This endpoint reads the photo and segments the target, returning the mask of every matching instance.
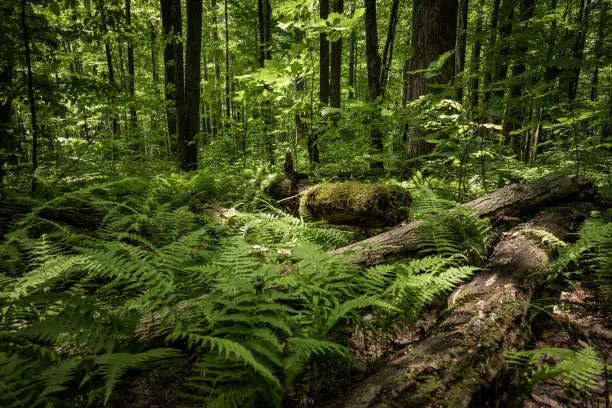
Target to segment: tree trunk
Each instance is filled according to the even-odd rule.
[[[173,26],[174,19],[173,12],[173,4],[174,0],[161,0],[161,11],[162,27],[165,45],[164,48],[164,66],[165,72],[164,76],[166,112],[167,124],[168,132],[167,132],[170,150],[170,152],[176,152],[174,142],[176,137],[177,123],[175,101],[175,76],[174,55],[175,41],[172,37],[174,33]]]
[[[106,39],[104,43],[108,75],[108,79],[111,95],[109,98],[109,108],[112,125],[111,124],[113,143],[114,143],[119,139],[119,126],[116,113],[114,111],[114,101],[116,89],[114,70],[111,51],[109,42]],[[99,5],[100,15],[102,22],[103,34],[108,35],[108,23],[104,5],[104,1],[100,1]],[[116,146],[113,146],[113,150],[112,155],[114,159],[116,156]]]
[[[330,100],[330,106],[336,108],[340,108],[341,104],[341,86],[342,40],[341,38],[331,43],[330,70],[330,84],[329,88]],[[333,0],[333,12],[336,13],[343,14],[344,10],[344,0]]]
[[[466,55],[466,42],[468,23],[468,16],[469,0],[460,0],[458,16],[457,37],[457,41],[455,55],[455,84],[456,88],[455,99],[461,104],[463,97],[463,86],[460,84],[461,80],[461,75],[464,71]]]
[[[380,82],[381,84],[381,94],[384,98],[390,68],[392,63],[393,49],[396,29],[399,16],[399,0],[394,0],[392,5],[386,40],[383,53],[382,62],[382,69]]]
[[[126,18],[126,24],[128,28],[127,54],[128,62],[128,75],[127,88],[130,99],[130,127],[132,128],[132,134],[134,132],[137,127],[137,113],[134,105],[135,87],[135,77],[134,54],[133,44],[129,30],[131,30],[131,0],[125,0]],[[140,145],[138,140],[135,145]],[[132,135],[130,136],[135,137],[134,133]]]
[[[349,91],[348,96],[349,100],[355,99],[356,77],[356,59],[355,57],[357,42],[356,34],[353,30],[350,35],[349,53],[348,60],[348,81]]]
[[[599,24],[596,41],[595,42],[595,64],[591,76],[590,100],[594,102],[597,100],[598,93],[599,73],[600,65],[604,63],[603,58],[604,58],[603,47],[603,40],[605,37],[605,31],[607,19],[607,2],[601,2],[599,6],[600,7]]]
[[[522,134],[511,134],[522,127],[525,114],[524,104],[521,99],[523,92],[523,88],[522,84],[524,80],[521,76],[525,73],[526,69],[527,43],[521,41],[516,48],[515,59],[512,69],[513,82],[510,88],[510,99],[508,102],[507,113],[503,125],[503,133],[510,142],[513,153],[518,158],[522,157],[521,153],[524,146],[521,139]],[[521,0],[519,13],[522,26],[520,30],[524,33],[527,29],[527,25],[534,12],[535,4],[535,0]]]
[[[187,0],[187,41],[186,45],[185,82],[185,146],[184,150],[185,154],[181,159],[181,167],[185,170],[195,170],[197,167],[197,162],[198,148],[197,137],[200,130],[200,89],[202,34],[202,0]]]
[[[368,82],[368,100],[372,105],[372,112],[370,120],[371,132],[371,146],[374,154],[380,156],[371,161],[371,169],[382,170],[384,166],[381,157],[384,151],[383,146],[383,135],[380,127],[381,115],[379,103],[379,99],[382,95],[382,90],[380,81],[382,64],[378,49],[377,17],[376,6],[376,0],[365,0],[365,31],[366,39],[365,41],[366,51]]]
[[[184,70],[182,19],[181,0],[173,0],[173,30],[176,37],[176,41],[174,46],[175,90],[176,122],[176,137],[178,162],[183,163],[186,156],[186,117],[185,112],[186,108],[185,103],[185,93]]]
[[[578,30],[576,34],[572,54],[572,63],[567,73],[568,95],[569,100],[572,101],[576,98],[581,67],[583,59],[584,50],[590,17],[591,0],[581,0],[577,24],[578,26]]]
[[[14,133],[11,128],[12,108],[12,101],[13,97],[12,92],[13,67],[8,56],[2,55],[0,66],[0,95],[4,96],[0,101],[0,195],[1,197],[4,181],[5,174],[4,164],[16,164],[17,161],[15,156],[16,144]]]
[[[483,15],[484,1],[481,0],[478,10],[478,14],[474,34],[475,39],[473,43],[472,50],[470,68],[471,72],[470,91],[470,105],[473,117],[480,117],[477,113],[479,101],[480,62],[482,43],[481,37],[482,29],[482,19]]]
[[[502,0],[500,8],[501,24],[500,22],[499,31],[501,47],[499,48],[493,81],[494,85],[493,97],[496,101],[500,101],[503,99],[505,92],[504,86],[502,83],[507,78],[508,66],[508,62],[510,51],[510,47],[508,40],[512,33],[512,25],[514,17],[514,11],[517,0]],[[494,123],[499,123],[501,118],[497,117],[491,117],[491,121]]]
[[[230,76],[230,62],[229,39],[229,34],[228,7],[228,0],[224,0],[224,8],[225,42],[225,96],[226,108],[225,112],[226,120],[226,129],[229,130],[231,129],[231,103]]]
[[[456,44],[458,4],[456,0],[414,0],[413,7],[412,25],[413,29],[411,42],[415,53],[408,63],[408,71],[412,72],[426,69],[444,53],[454,48]],[[436,93],[441,90],[430,85],[448,84],[454,77],[454,58],[449,58],[440,69],[440,74],[427,80],[423,72],[408,75],[408,100],[415,100],[429,92]],[[422,129],[417,128],[412,130],[412,134],[408,146],[408,157],[413,158],[430,153],[434,146],[425,140],[426,134]]]
[[[504,234],[481,273],[470,282],[457,288],[449,298],[449,311],[424,340],[389,363],[354,389],[349,395],[343,395],[339,402],[328,406],[353,408],[374,407],[482,407],[502,403],[499,395],[495,395],[495,383],[503,374],[505,352],[522,345],[522,323],[525,319],[532,295],[537,284],[534,272],[548,269],[555,252],[551,245],[543,245],[540,240],[531,238],[527,230],[543,230],[553,234],[560,239],[564,239],[578,226],[592,206],[583,203],[573,208],[556,208],[548,212],[543,212],[529,222],[520,225]]]
[[[493,75],[494,62],[496,58],[495,47],[497,40],[497,31],[499,16],[500,0],[494,0],[489,25],[489,38],[486,46],[487,58],[487,64],[484,76],[484,85],[483,83],[484,90],[483,101],[485,105],[488,104],[492,97],[492,92],[491,86]]]
[[[30,108],[31,120],[32,144],[32,170],[33,174],[32,183],[32,190],[35,190],[35,186],[36,186],[34,174],[36,172],[38,165],[38,131],[36,111],[36,105],[34,97],[32,69],[28,27],[26,20],[26,14],[27,0],[22,0],[21,23],[23,32],[24,48],[27,71],[27,91]]]
[[[265,67],[265,61],[271,58],[271,54],[270,46],[271,44],[271,6],[268,0],[258,0],[259,39],[259,60],[261,68]],[[273,166],[275,161],[274,152],[274,142],[269,132],[272,127],[271,120],[271,109],[270,100],[265,100],[262,107],[263,125],[263,133],[265,149],[269,164]],[[264,85],[264,89],[269,89],[269,85]]]
[[[478,217],[486,217],[494,221],[509,217],[513,217],[525,214],[535,208],[574,196],[579,192],[579,186],[566,177],[558,175],[549,175],[530,183],[509,185],[494,192],[472,201],[463,205],[474,209]],[[356,262],[361,265],[369,266],[378,264],[416,253],[421,249],[421,243],[419,237],[419,229],[420,221],[415,221],[349,246],[333,251],[337,254],[349,251],[358,251]]]

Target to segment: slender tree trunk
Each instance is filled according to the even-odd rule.
[[[154,87],[154,94],[157,98],[159,95],[159,76],[157,68],[157,33],[155,25],[152,22],[150,25],[151,56],[152,70],[152,76]]]
[[[497,31],[499,15],[500,1],[502,0],[494,0],[489,26],[489,37],[486,48],[487,58],[487,64],[484,76],[484,85],[483,83],[484,90],[483,101],[485,105],[488,104],[492,97],[491,85],[493,77],[493,68],[494,70],[496,56],[495,51],[497,39]]]
[[[478,10],[478,14],[474,31],[474,35],[475,39],[473,43],[472,50],[470,68],[471,72],[470,91],[470,104],[473,114],[473,117],[478,117],[478,115],[474,113],[478,111],[479,95],[480,65],[480,61],[482,44],[481,38],[482,28],[482,19],[483,15],[484,1],[481,0]]]
[[[166,110],[167,126],[168,130],[167,135],[168,144],[170,148],[169,152],[176,152],[174,142],[176,138],[177,122],[175,102],[175,72],[174,57],[175,39],[173,38],[174,32],[173,27],[174,23],[173,6],[174,0],[161,0],[161,7],[162,27],[164,39],[164,77]]]
[[[379,105],[378,107],[379,99],[382,95],[382,90],[380,81],[382,64],[378,49],[377,17],[376,16],[376,0],[365,0],[365,7],[366,53],[368,77],[368,101],[373,105],[373,111],[370,122],[371,128],[371,144],[374,154],[382,156],[384,151],[383,140],[383,135],[380,126],[381,115]],[[377,158],[370,163],[372,169],[382,170],[384,166],[383,161]]]
[[[224,5],[225,43],[225,83],[226,121],[226,129],[230,130],[231,116],[231,101],[230,94],[231,96],[230,83],[230,61],[229,40],[228,17],[228,0],[224,0]]]
[[[214,87],[212,91],[213,99],[210,118],[213,137],[217,136],[219,130],[222,126],[220,122],[223,116],[222,107],[222,100],[219,94],[221,78],[220,77],[220,66],[217,55],[213,52],[210,57],[213,65],[214,81]],[[217,16],[218,7],[217,0],[211,0],[211,16],[212,42],[213,49],[218,49],[219,35],[217,26],[218,24],[218,14]]]
[[[258,0],[259,34],[259,60],[261,68],[265,67],[265,61],[271,58],[271,54],[270,46],[271,44],[271,6],[268,0]],[[269,164],[273,166],[275,161],[274,152],[274,143],[272,136],[269,132],[272,127],[271,120],[271,114],[272,116],[270,101],[266,100],[263,104],[262,111],[264,125],[263,130],[264,143]],[[270,87],[266,85],[264,87],[267,91]]]
[[[424,70],[444,53],[454,48],[456,44],[458,4],[456,0],[413,0],[412,28],[412,45],[415,53],[408,63],[408,71],[412,72]],[[431,86],[438,84],[446,84],[454,79],[454,58],[449,58],[440,69],[440,74],[427,80],[423,71],[408,76],[408,100],[415,100],[429,92],[434,93],[439,92],[438,88]],[[430,153],[433,149],[433,145],[427,142],[425,138],[427,133],[422,128],[414,128],[408,144],[408,157],[413,158]]]
[[[336,108],[340,108],[341,104],[341,78],[342,56],[342,40],[341,38],[331,43],[330,74],[330,106]],[[344,10],[344,0],[333,0],[333,12],[343,14]]]
[[[128,62],[128,75],[127,88],[130,99],[130,125],[132,132],[131,136],[132,138],[136,137],[135,132],[137,125],[137,113],[134,105],[135,89],[135,73],[134,52],[130,29],[131,23],[131,0],[125,0],[126,20],[126,24],[128,28],[127,54]],[[141,141],[135,141],[134,145],[136,146],[138,151],[142,149]]]
[[[185,139],[184,156],[180,158],[181,167],[185,170],[195,170],[197,166],[198,146],[197,141],[197,137],[200,130],[200,110],[199,106],[200,98],[200,80],[202,37],[202,0],[186,0],[187,12],[187,30],[186,49],[185,72]]]
[[[461,103],[463,98],[463,86],[460,84],[461,80],[461,76],[465,68],[466,50],[466,42],[468,23],[468,14],[469,0],[460,0],[459,6],[457,31],[457,42],[455,54],[455,85],[456,87],[455,100]]]
[[[36,110],[36,105],[34,97],[32,69],[28,28],[26,20],[26,14],[27,0],[22,0],[21,22],[23,33],[24,47],[27,71],[27,84],[29,104],[30,106],[32,133],[32,171],[33,173],[37,170],[38,164],[38,132]],[[36,182],[33,174],[32,183],[32,190],[35,190]]]
[[[173,30],[176,37],[176,41],[174,47],[175,87],[176,125],[176,138],[178,163],[184,163],[186,156],[186,125],[185,86],[184,67],[183,44],[182,17],[181,0],[173,0]]]
[[[296,144],[309,133],[309,124],[302,120],[302,119],[306,114],[302,109],[298,109],[295,113],[294,119],[295,127],[295,142]],[[300,75],[295,78],[295,86],[296,92],[300,95],[305,89],[305,84],[303,76]],[[304,43],[305,39],[305,31],[296,28],[295,33],[295,42],[300,45]]]
[[[329,42],[325,33],[320,33],[320,44],[319,55],[320,57],[319,74],[320,79],[319,84],[319,99],[322,105],[327,105],[329,102],[330,91],[329,87],[330,81],[329,52]],[[320,18],[326,20],[329,14],[329,0],[320,0],[319,4],[320,10]]]
[[[12,102],[13,96],[11,91],[13,74],[13,67],[7,56],[6,59],[2,58],[0,64],[0,95],[4,95],[4,98],[0,99],[0,195],[1,197],[5,174],[4,164],[16,164],[15,147],[16,141],[11,128],[12,108]]]
[[[387,35],[382,58],[381,79],[380,78],[381,88],[381,94],[384,98],[389,72],[392,63],[393,49],[396,29],[399,16],[399,0],[393,0],[388,28]]]
[[[591,76],[590,100],[594,102],[597,100],[598,93],[599,71],[600,66],[603,62],[602,60],[604,56],[603,49],[603,40],[605,37],[605,31],[607,19],[607,2],[600,2],[599,25],[597,33],[597,37],[595,43],[595,57],[596,59]]]
[[[348,96],[349,100],[355,99],[356,77],[356,60],[355,56],[357,41],[356,34],[353,30],[350,35],[350,40],[348,62],[348,81],[349,91]]]
[[[515,156],[520,158],[523,145],[521,138],[522,134],[511,134],[522,127],[525,111],[521,97],[523,93],[523,88],[522,86],[523,78],[520,77],[526,72],[526,57],[528,49],[526,43],[521,43],[516,46],[515,59],[512,69],[513,82],[510,88],[510,99],[508,102],[507,113],[503,125],[503,132],[507,139],[509,138],[511,147]],[[519,29],[524,33],[527,29],[527,25],[534,12],[535,0],[521,0],[520,5],[520,21],[523,26]]]
[[[112,56],[109,42],[106,39],[104,44],[105,48],[105,53],[107,65],[109,86],[112,94],[109,99],[109,108],[112,125],[113,142],[117,141],[119,137],[119,126],[117,116],[114,110],[114,102],[116,87],[113,63],[112,62]],[[100,1],[100,14],[102,22],[103,31],[105,35],[108,33],[106,12],[105,12],[104,1]],[[113,158],[116,158],[116,148],[114,145],[113,150]]]
[[[501,83],[507,78],[508,68],[508,60],[510,53],[510,44],[507,42],[512,33],[512,25],[514,17],[514,11],[517,1],[518,0],[502,0],[500,11],[501,21],[499,28],[500,40],[501,44],[495,69],[494,82],[496,88],[493,93],[495,99],[499,101],[503,98],[505,93],[503,85]]]
[[[581,0],[577,24],[578,26],[578,30],[576,34],[572,54],[572,65],[567,73],[568,95],[569,100],[572,101],[576,98],[581,67],[583,59],[584,50],[590,17],[591,0]]]

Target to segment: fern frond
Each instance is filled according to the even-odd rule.
[[[160,362],[164,360],[181,357],[181,352],[175,349],[159,348],[136,354],[126,353],[120,353],[106,354],[96,357],[96,364],[100,367],[99,370],[105,379],[105,383],[104,404],[106,405],[115,386],[128,369],[140,367],[145,363]]]

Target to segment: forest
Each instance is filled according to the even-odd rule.
[[[612,15],[607,0],[4,0],[0,1],[0,407],[221,407],[296,408],[470,407],[611,407],[612,387]]]

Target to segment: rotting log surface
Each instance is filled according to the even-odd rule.
[[[392,361],[375,374],[359,384],[347,395],[343,395],[327,406],[336,408],[391,407],[455,407],[486,406],[488,386],[498,377],[504,367],[503,356],[505,351],[520,344],[521,324],[527,309],[536,283],[527,276],[536,271],[546,270],[554,250],[527,236],[523,229],[535,229],[548,231],[562,239],[577,228],[589,208],[586,203],[574,208],[559,208],[540,213],[536,218],[505,233],[498,243],[485,267],[487,271],[478,275],[470,282],[459,287],[449,298],[450,308],[431,334],[423,341],[400,357]]]
[[[363,227],[381,227],[397,225],[406,219],[408,214],[407,208],[412,201],[410,193],[407,189],[399,186],[391,185],[349,182],[335,183],[319,184],[311,187],[302,197],[300,201],[300,213],[303,217],[318,220],[324,220],[330,224],[345,225],[357,225]]]
[[[551,174],[529,183],[511,184],[482,197],[464,204],[474,209],[479,217],[487,217],[493,221],[502,220],[508,217],[516,217],[528,213],[545,205],[565,200],[578,194],[581,187],[566,176]],[[400,258],[418,252],[421,248],[421,241],[418,234],[421,221],[415,221],[343,248],[337,249],[334,253],[338,254],[350,251],[358,251],[356,263],[363,266],[370,266]]]

